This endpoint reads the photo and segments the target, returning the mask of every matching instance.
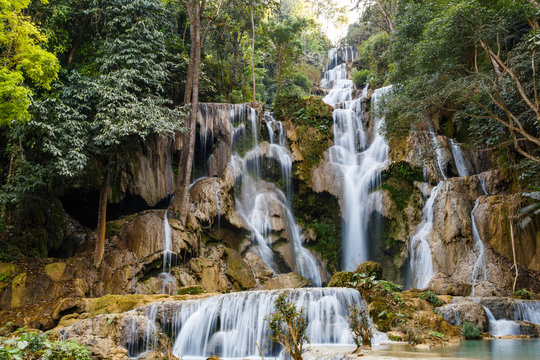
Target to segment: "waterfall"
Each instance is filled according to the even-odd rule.
[[[431,249],[429,243],[429,237],[432,232],[433,228],[434,206],[436,198],[444,182],[440,182],[437,186],[432,189],[429,197],[422,211],[422,221],[417,227],[409,243],[409,252],[411,276],[411,286],[421,289],[427,287],[434,273]]]
[[[475,296],[475,287],[477,282],[480,275],[484,281],[487,281],[487,273],[485,255],[485,248],[477,227],[474,215],[474,212],[479,205],[480,197],[476,201],[471,213],[472,232],[473,234],[474,245],[478,252],[478,256],[475,262],[472,275],[472,281],[471,296]]]
[[[294,270],[311,281],[313,286],[321,286],[322,282],[317,262],[311,252],[302,246],[300,226],[296,223],[291,207],[292,185],[292,159],[289,151],[286,147],[286,139],[283,124],[276,121],[270,113],[265,114],[271,142],[266,155],[277,162],[280,166],[284,187],[284,193],[277,185],[262,179],[260,162],[265,154],[261,144],[258,140],[258,112],[253,109],[247,110],[234,106],[232,116],[234,129],[233,133],[237,134],[235,141],[240,141],[246,137],[246,120],[251,128],[251,147],[242,158],[238,152],[234,152],[231,163],[237,178],[241,185],[240,194],[236,199],[236,209],[250,227],[252,234],[252,241],[256,246],[252,249],[273,271],[278,271],[271,246],[273,241],[271,232],[273,217],[278,211],[284,223],[295,261]],[[278,124],[278,143],[274,143],[274,124]],[[235,145],[233,141],[233,152]]]
[[[171,265],[172,259],[172,241],[171,228],[168,221],[167,209],[164,214],[164,228],[163,251],[163,272],[168,274],[171,270],[172,264]]]
[[[513,335],[520,335],[521,333],[519,324],[512,320],[502,319],[496,319],[491,311],[486,307],[482,305],[485,311],[488,318],[489,324],[489,334],[496,337],[500,336]]]
[[[385,118],[375,117],[371,144],[366,143],[366,134],[362,121],[365,115],[362,106],[362,100],[367,94],[367,86],[362,93],[363,97],[352,100],[354,86],[352,80],[347,78],[347,64],[330,60],[334,67],[327,70],[324,74],[321,85],[329,90],[323,101],[334,107],[333,116],[334,145],[329,149],[329,160],[338,165],[343,173],[343,214],[344,218],[343,253],[343,269],[353,269],[362,262],[369,259],[368,248],[367,222],[374,209],[369,200],[371,190],[379,185],[381,172],[388,163],[388,145],[379,131]],[[374,90],[371,100],[372,108],[376,107],[380,97],[389,91],[389,87]],[[356,55],[353,51],[331,49],[328,54],[331,60],[340,51],[348,51],[351,57],[347,61],[352,61]]]
[[[450,139],[451,146],[451,150],[453,155],[457,171],[459,176],[466,176],[470,175],[470,173],[468,169],[467,163],[464,157],[464,155],[459,144],[458,144],[452,139]]]
[[[514,310],[515,315],[514,316],[516,320],[521,320],[526,321],[540,325],[540,301],[517,301]]]
[[[130,357],[138,354],[131,352],[138,348],[132,344],[137,342],[133,333],[139,334],[143,339],[146,349],[149,350],[159,327],[169,330],[174,340],[174,355],[187,359],[205,359],[212,355],[216,355],[222,358],[259,358],[258,345],[266,359],[278,355],[281,349],[270,341],[266,317],[274,311],[274,302],[281,291],[251,291],[219,295],[204,299],[180,301],[170,301],[151,305],[138,311],[144,311],[144,317],[147,319],[145,329],[139,329],[134,320],[126,330],[130,333],[126,338],[126,347],[130,349]],[[365,308],[363,300],[357,290],[344,288],[312,288],[288,290],[289,299],[305,314],[308,324],[306,332],[311,344],[353,344],[348,324],[348,305],[356,305]],[[388,340],[381,334],[375,331],[374,342]]]

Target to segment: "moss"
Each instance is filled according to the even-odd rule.
[[[327,269],[332,273],[339,268],[339,259],[341,248],[341,214],[338,200],[332,195],[326,192],[318,193],[313,192],[305,183],[295,179],[295,188],[293,200],[293,210],[297,217],[298,222],[304,229],[313,231],[315,237],[315,241],[309,243],[307,247],[317,252],[327,264]]]
[[[331,280],[328,285],[330,287],[352,287],[351,283],[352,284],[354,280],[354,273],[345,271],[341,271],[343,272],[337,272],[332,276]]]
[[[177,294],[178,295],[195,295],[204,293],[204,289],[200,286],[199,285],[195,285],[193,286],[189,286],[178,289]]]
[[[414,190],[414,181],[424,181],[422,169],[418,168],[413,168],[409,163],[402,161],[392,163],[387,170],[382,173],[381,178],[381,188],[388,190],[393,201],[396,205],[399,211],[403,210],[407,205]]]
[[[47,265],[44,267],[44,271],[52,280],[57,282],[61,280],[66,268],[66,263],[62,262],[56,262]]]
[[[306,125],[300,125],[296,130],[298,137],[297,147],[303,157],[303,161],[298,165],[295,172],[300,176],[298,177],[309,182],[311,178],[312,171],[320,164],[323,159],[325,151],[332,145],[333,139],[329,130],[324,132],[314,127]]]

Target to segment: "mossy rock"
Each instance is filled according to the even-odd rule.
[[[256,286],[256,281],[251,270],[249,266],[243,259],[241,255],[236,251],[227,247],[225,250],[226,254],[226,266],[225,273],[229,279],[238,290],[243,290],[250,289]]]
[[[373,261],[368,261],[359,265],[355,271],[353,272],[360,274],[365,274],[369,276],[370,276],[374,275],[376,280],[383,279],[383,270],[382,265],[377,262]]]
[[[178,295],[194,295],[201,294],[205,292],[203,288],[199,285],[192,285],[194,286],[189,286],[183,287],[178,289],[177,294]]]
[[[27,273],[21,273],[14,278],[12,282],[12,288],[11,307],[14,308],[24,305],[24,296],[26,285]]]
[[[343,271],[341,272],[336,272],[332,277],[328,285],[330,287],[351,287],[350,282],[351,284],[354,280],[355,273],[351,272]]]
[[[47,265],[44,267],[44,271],[53,281],[57,282],[61,281],[66,268],[66,263],[62,262],[56,262]]]

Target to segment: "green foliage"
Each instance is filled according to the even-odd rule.
[[[529,289],[524,289],[517,290],[513,292],[513,297],[526,300],[533,300],[534,298],[534,293]]]
[[[517,1],[499,0],[486,2],[459,0],[443,1],[401,1],[396,23],[395,37],[390,50],[392,65],[390,82],[395,84],[386,105],[386,133],[389,138],[405,137],[411,129],[424,128],[426,118],[437,114],[442,120],[441,127],[454,128],[462,138],[475,146],[496,148],[506,166],[513,166],[524,158],[518,152],[536,154],[536,150],[524,145],[524,135],[514,132],[513,127],[517,126],[530,134],[537,134],[538,120],[532,108],[526,104],[525,97],[535,99],[534,88],[538,86],[538,77],[533,76],[533,64],[537,69],[540,59],[531,40],[536,36],[530,24],[536,23],[537,11],[530,2],[523,0]],[[515,135],[518,145],[511,149],[505,145],[512,142]],[[493,66],[493,54],[500,57],[497,66]],[[509,117],[520,125],[504,123]],[[500,72],[498,66],[507,70]]]
[[[429,332],[430,337],[431,336],[436,337],[441,339],[445,339],[445,335],[443,333],[431,330]]]
[[[85,347],[80,345],[73,341],[53,341],[48,338],[47,334],[43,334],[34,332],[25,332],[23,328],[17,332],[15,337],[3,338],[0,341],[0,359],[27,360],[41,359],[46,360],[92,360],[90,351]]]
[[[386,53],[390,45],[390,36],[385,32],[380,32],[370,36],[370,38],[362,43],[358,49],[359,57],[358,63],[359,67],[368,71],[370,76],[370,85],[373,87],[379,87],[385,83],[389,68],[389,62]]]
[[[442,305],[442,301],[436,296],[436,294],[429,290],[421,292],[418,297],[429,302],[435,306],[438,307]]]
[[[177,294],[178,295],[196,295],[204,293],[204,289],[200,286],[189,286],[191,287],[187,287],[178,289]]]
[[[368,84],[372,76],[370,71],[366,69],[364,69],[358,70],[354,69],[351,74],[352,78],[354,84],[358,87]]]
[[[0,126],[28,121],[30,117],[28,110],[34,92],[30,84],[38,88],[49,89],[51,82],[56,80],[59,67],[58,61],[54,54],[45,50],[42,45],[48,40],[25,13],[31,0],[23,0],[19,1],[0,1],[0,58],[2,62],[0,69]]]
[[[286,293],[282,291],[274,302],[275,311],[266,317],[270,334],[270,338],[284,347],[294,360],[302,360],[302,355],[303,344],[309,342],[306,331],[308,325],[306,317],[302,309],[298,309],[289,299]]]
[[[419,168],[413,168],[408,162],[393,162],[381,175],[381,187],[384,189],[389,191],[391,196],[399,211],[403,210],[406,206],[415,188],[413,183],[416,181],[424,181],[422,170]]]
[[[467,339],[478,339],[482,337],[481,330],[480,328],[476,326],[472,323],[465,320],[461,328],[461,334]]]
[[[357,306],[358,305],[354,304],[348,306],[348,310],[349,314],[348,319],[349,328],[353,336],[353,340],[358,349],[361,345],[370,346],[372,337],[373,336],[371,328],[371,324],[368,313],[365,308]]]

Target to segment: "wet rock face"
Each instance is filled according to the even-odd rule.
[[[472,301],[464,300],[456,300],[455,302],[435,309],[452,325],[461,325],[465,322],[469,322],[483,330],[481,331],[487,332],[489,328],[489,322],[484,309],[480,304]]]
[[[518,195],[504,196],[491,196],[482,201],[476,210],[475,216],[481,237],[498,253],[511,260],[513,259],[512,241],[510,230],[510,222],[512,214],[517,214],[520,209],[526,207],[528,203],[527,199]],[[531,221],[523,229],[519,225],[519,220],[512,221],[513,227],[516,256],[517,263],[521,266],[533,270],[540,271],[540,214],[533,217]]]
[[[141,214],[123,224],[118,233],[118,241],[121,246],[132,251],[138,258],[143,259],[153,254],[164,250],[163,246],[165,234],[164,225],[164,211],[159,210],[157,211],[149,211]],[[196,244],[196,239],[185,232],[179,231],[173,219],[171,226],[172,251],[176,253],[192,252]]]

